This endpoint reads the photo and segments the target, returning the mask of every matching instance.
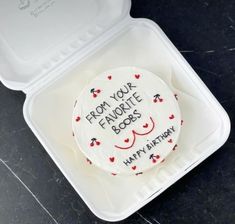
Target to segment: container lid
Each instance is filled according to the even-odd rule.
[[[56,67],[80,49],[126,17],[129,12],[130,6],[130,1],[124,0],[113,1],[107,0],[28,0],[22,0],[10,1],[0,0],[0,80],[9,88],[18,90],[22,90],[28,87],[36,80],[47,75],[49,71]]]

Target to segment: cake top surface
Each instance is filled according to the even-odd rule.
[[[172,150],[176,144],[180,131],[180,126],[181,119],[179,106],[174,94],[166,84],[156,75],[146,70],[134,67],[122,67],[103,72],[91,81],[82,91],[75,103],[72,122],[73,126],[74,136],[79,148],[85,155],[90,160],[97,166],[105,170],[115,174],[134,174],[142,172],[155,166],[162,161]]]

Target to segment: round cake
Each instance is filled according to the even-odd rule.
[[[107,71],[99,75],[86,86],[76,100],[73,115],[72,123],[74,136],[79,148],[92,163],[106,171],[116,174],[138,174],[155,166],[162,161],[175,148],[180,131],[181,121],[179,105],[174,95],[165,82],[156,75],[146,70],[134,67],[122,67]]]

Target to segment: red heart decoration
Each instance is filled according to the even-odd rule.
[[[148,126],[147,122],[144,126],[143,124],[143,128],[147,128]]]
[[[109,158],[110,162],[114,162],[115,158],[113,157],[111,157]]]
[[[135,74],[135,78],[138,79],[140,78],[140,74]]]
[[[111,80],[112,78],[111,74],[110,76],[109,74],[108,79]]]
[[[136,170],[136,166],[132,166],[132,170]]]
[[[78,116],[76,118],[76,122],[79,122],[81,118]]]
[[[127,143],[129,142],[129,138],[128,138],[123,141]]]
[[[169,115],[169,119],[174,119],[175,118],[173,114],[170,116]]]
[[[171,143],[173,142],[172,139],[169,139],[168,142]]]

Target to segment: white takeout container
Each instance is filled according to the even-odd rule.
[[[129,0],[112,1],[108,0],[42,0],[10,1],[0,0],[0,73],[2,83],[11,89],[23,91],[26,95],[26,100],[24,106],[24,117],[29,126],[57,165],[75,189],[95,215],[102,219],[110,221],[116,221],[124,219],[156,197],[224,144],[230,132],[230,124],[229,119],[225,111],[186,61],[158,26],[152,21],[145,19],[134,19],[129,16],[130,4]],[[168,80],[185,99],[181,105],[187,131],[182,130],[180,142],[182,146],[180,150],[169,156],[165,162],[154,169],[140,176],[127,177],[113,176],[87,164],[82,154],[79,153],[71,133],[71,120],[74,100],[83,87],[93,78],[101,72],[120,66],[132,66],[141,67],[161,75],[162,79]],[[171,74],[170,82],[167,74]]]

